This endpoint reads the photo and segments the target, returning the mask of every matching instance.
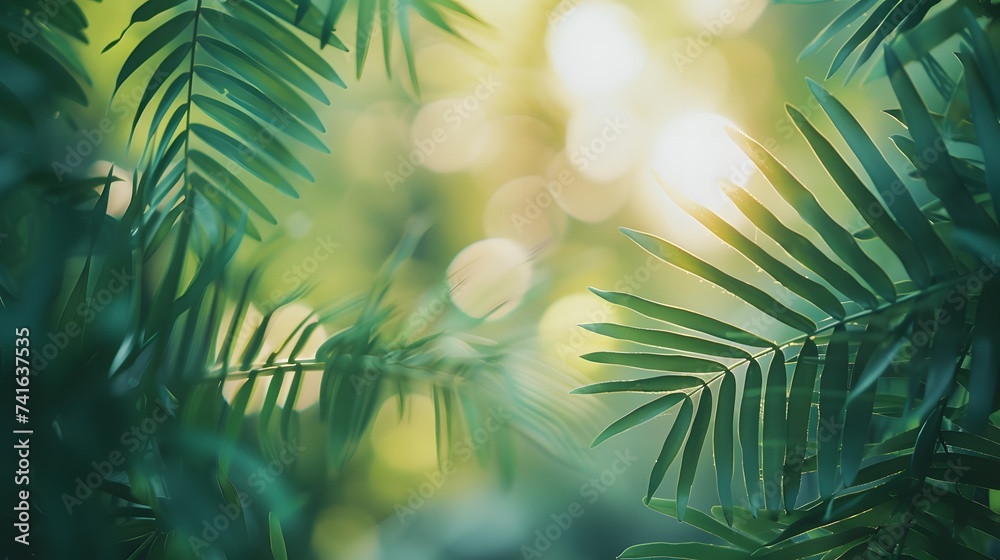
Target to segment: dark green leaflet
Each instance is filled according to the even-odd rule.
[[[660,184],[678,205],[708,229],[721,240],[740,252],[749,260],[764,270],[785,287],[835,318],[843,319],[845,312],[839,300],[824,286],[801,275],[773,256],[710,210],[689,200],[661,179]]]
[[[643,329],[607,323],[580,325],[584,328],[592,332],[613,338],[657,347],[677,350],[723,358],[731,358],[750,359],[750,354],[744,350],[734,346],[661,330]]]
[[[836,54],[826,77],[828,79],[834,75],[863,41],[873,33],[879,24],[888,15],[889,11],[893,8],[894,2],[887,1],[883,1],[875,10],[871,16],[860,25],[854,33]]]
[[[981,140],[984,153],[996,153],[1000,148],[1000,124],[997,120],[997,107],[988,94],[986,82],[983,72],[976,60],[963,53],[956,54],[961,61],[965,70],[965,76],[968,86],[968,93],[972,109],[972,118],[977,134]],[[985,175],[995,215],[1000,216],[1000,159],[988,157],[984,159]]]
[[[785,460],[786,438],[786,392],[787,382],[784,353],[778,349],[773,355],[767,376],[764,396],[762,445],[763,455],[764,496],[766,508],[773,513],[781,510],[781,479]]]
[[[962,188],[953,188],[962,182],[950,161],[951,156],[935,125],[923,100],[896,55],[887,48],[885,57],[888,74],[907,121],[908,129],[918,149],[923,154],[935,153],[938,157],[926,158],[922,175],[930,191],[940,199],[956,224],[981,232],[996,232],[996,226],[981,207],[974,202],[970,193]]]
[[[667,355],[647,353],[600,352],[596,352],[581,356],[586,360],[597,363],[610,364],[659,371],[669,371],[683,373],[707,373],[720,372],[726,369],[722,364],[711,360],[680,355]]]
[[[741,133],[731,130],[730,135],[743,149],[765,176],[774,188],[824,240],[839,258],[845,262],[873,288],[880,296],[889,301],[894,301],[896,293],[892,282],[888,276],[857,244],[851,233],[841,226],[819,203],[814,196],[794,175],[760,144]]]
[[[778,242],[781,247],[793,258],[828,281],[835,289],[867,307],[877,306],[877,299],[849,273],[825,254],[808,239],[788,227],[763,205],[743,189],[733,186],[724,189],[725,193],[748,219],[765,234]]]
[[[195,12],[190,11],[179,14],[153,31],[142,40],[131,53],[123,65],[116,80],[114,91],[117,92],[128,78],[154,55],[168,45],[195,21]]]
[[[640,246],[651,254],[666,262],[700,277],[735,295],[756,308],[782,322],[805,333],[812,333],[816,327],[815,323],[803,315],[788,308],[761,290],[727,274],[669,242],[657,237],[640,232],[623,228],[622,231]]]
[[[908,190],[900,187],[904,184],[857,120],[841,103],[824,88],[816,82],[808,81],[811,90],[840,133],[847,142],[867,172],[889,210],[898,221],[902,227],[923,250],[934,273],[939,274],[950,273],[954,268],[953,259],[949,251],[938,236],[931,228],[929,222],[917,206]]]
[[[671,408],[684,401],[688,397],[681,393],[671,393],[650,402],[632,411],[607,427],[592,443],[590,447],[595,447],[607,439],[663,414]]]
[[[819,362],[819,354],[815,343],[810,338],[805,343],[799,354],[794,371],[788,396],[785,457],[782,481],[782,489],[786,511],[794,511],[801,483],[802,465],[806,457],[810,414]]]
[[[756,335],[739,328],[706,316],[690,311],[653,302],[631,294],[616,292],[608,292],[592,288],[592,292],[613,304],[625,307],[652,318],[714,336],[732,342],[759,348],[773,347],[773,343]]]
[[[820,32],[804,49],[800,54],[798,58],[800,60],[814,53],[823,47],[835,36],[846,28],[875,4],[879,0],[859,0],[843,12]]]
[[[860,468],[861,461],[868,434],[870,421],[874,404],[875,390],[876,386],[873,384],[847,406],[843,431],[841,458],[841,472],[844,484],[849,486],[853,484]],[[860,377],[876,349],[880,341],[872,337],[865,336],[859,348],[852,369],[851,379],[852,386]],[[872,323],[866,330],[866,334],[873,334],[881,331],[881,326]]]
[[[678,520],[683,521],[700,459],[701,453],[707,436],[712,415],[713,403],[713,397],[710,387],[701,391],[698,406],[693,420],[688,438],[683,450],[680,473],[678,477],[677,498]]]
[[[679,452],[690,427],[693,414],[693,405],[690,398],[685,398],[674,422],[664,441],[662,448],[651,471],[646,497],[647,503],[651,498],[661,483],[667,471]]]
[[[735,377],[731,371],[726,371],[720,384],[713,436],[715,463],[719,496],[728,525],[733,526],[733,516],[734,500],[732,488],[734,472],[734,416],[736,404],[736,382]]]
[[[972,433],[982,433],[987,426],[997,388],[997,377],[995,373],[1000,365],[1000,318],[995,311],[1000,307],[1000,281],[994,279],[986,283],[978,307],[973,335],[972,355],[969,394],[969,401],[966,418],[966,428]]]
[[[684,522],[707,533],[714,535],[743,550],[754,550],[764,544],[764,542],[742,532],[721,522],[715,518],[689,506]],[[673,518],[677,518],[677,505],[676,500],[653,498],[646,504],[649,509]],[[745,509],[741,513],[746,514]]]
[[[581,387],[571,391],[575,394],[589,394],[623,392],[674,392],[703,386],[705,382],[701,379],[693,376],[667,375],[635,380],[602,382]]]
[[[819,424],[817,433],[818,455],[818,474],[821,497],[828,497],[836,490],[837,472],[842,435],[843,417],[849,381],[849,346],[846,329],[839,324],[834,330],[827,348],[820,381]]]
[[[707,558],[715,560],[750,560],[750,553],[732,548],[709,544],[695,543],[649,543],[631,546],[617,558],[624,559],[657,558],[672,558],[688,560],[701,560]]]
[[[840,190],[848,197],[861,216],[877,235],[896,255],[905,267],[910,278],[920,285],[926,285],[930,279],[930,274],[923,256],[911,239],[899,227],[882,205],[825,136],[821,134],[799,110],[789,104],[786,109],[793,121]]]
[[[763,492],[760,463],[760,428],[762,393],[762,372],[759,363],[755,360],[750,360],[745,375],[744,390],[741,400],[739,423],[739,439],[742,452],[742,462],[749,506],[752,513],[756,517],[757,510],[763,505]]]

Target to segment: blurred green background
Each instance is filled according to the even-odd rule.
[[[385,70],[378,36],[363,77],[353,79],[354,53],[324,50],[349,87],[326,91],[333,103],[321,111],[331,155],[305,151],[299,155],[316,176],[315,184],[296,185],[302,197],[296,201],[265,188],[258,191],[280,223],[260,226],[264,242],[244,245],[238,259],[243,267],[267,262],[253,306],[262,311],[302,285],[314,286],[307,297],[280,313],[271,330],[289,329],[311,309],[366,289],[413,215],[434,220],[414,259],[402,268],[392,296],[404,311],[396,320],[415,334],[443,327],[501,341],[519,340],[587,380],[615,379],[619,372],[582,361],[578,355],[613,344],[579,329],[578,324],[615,319],[615,312],[586,290],[588,286],[622,290],[724,316],[737,325],[752,313],[718,290],[650,259],[616,230],[623,225],[663,236],[760,286],[767,284],[671,202],[656,182],[655,174],[753,234],[723,200],[715,183],[728,180],[751,187],[763,181],[725,134],[724,126],[735,126],[761,142],[817,189],[830,187],[784,113],[785,101],[798,105],[826,131],[829,125],[810,104],[804,77],[823,78],[834,50],[797,62],[798,53],[841,7],[771,5],[765,0],[679,0],[672,2],[589,0],[466,0],[465,5],[486,23],[458,22],[466,43],[445,36],[421,20],[414,32],[420,95],[411,90],[399,44],[391,56],[392,77]],[[640,499],[663,433],[631,431],[589,452],[583,464],[524,443],[518,447],[518,474],[510,488],[457,449],[453,468],[442,469],[435,452],[432,401],[419,395],[411,398],[403,422],[396,422],[396,402],[387,402],[348,470],[332,478],[324,471],[321,427],[304,424],[304,451],[276,477],[300,497],[297,516],[283,523],[291,549],[312,551],[316,558],[403,559],[611,558],[635,542],[701,538],[688,528],[642,507]],[[127,88],[107,104],[117,72],[138,33],[104,55],[100,50],[125,28],[131,10],[117,2],[87,3],[91,42],[82,55],[93,76],[89,120],[113,119],[115,130],[98,148],[101,159],[115,164],[123,178],[131,176],[139,150],[124,151],[134,107]],[[891,118],[878,114],[887,85],[879,81],[843,89],[840,77],[829,85],[880,139],[894,130]],[[602,402],[615,409],[595,408],[572,429],[586,448],[601,426],[642,401],[622,396]],[[695,507],[715,503],[714,481],[709,475],[696,481]],[[126,208],[128,181],[114,185],[110,210]],[[351,45],[354,14],[347,13],[336,32]],[[299,405],[308,406],[318,387],[306,385]],[[248,317],[247,334],[261,321],[259,312]]]

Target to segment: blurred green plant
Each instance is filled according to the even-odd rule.
[[[300,144],[328,152],[316,134],[325,129],[311,102],[331,103],[316,79],[346,85],[322,55],[325,46],[348,50],[333,32],[347,2],[332,0],[319,8],[307,0],[147,0],[133,12],[127,29],[103,50],[114,49],[123,38],[140,33],[117,75],[113,92],[142,77],[129,143],[145,130],[128,206],[119,218],[108,214],[115,169],[105,177],[78,179],[58,165],[79,128],[72,115],[87,102],[82,84],[90,81],[69,40],[86,41],[86,16],[73,0],[55,2],[18,0],[5,4],[3,24],[10,37],[0,52],[0,163],[0,298],[4,333],[29,326],[34,338],[32,423],[39,460],[32,471],[34,552],[48,558],[285,558],[308,554],[302,543],[284,543],[281,518],[295,514],[294,494],[285,487],[268,494],[267,503],[251,503],[239,478],[299,450],[297,401],[305,376],[321,375],[319,417],[327,423],[327,465],[337,474],[351,458],[384,401],[397,396],[402,417],[407,395],[431,392],[435,406],[439,455],[447,459],[450,441],[481,428],[488,414],[506,407],[513,430],[546,447],[573,455],[567,413],[545,395],[569,387],[567,374],[540,359],[471,337],[436,333],[417,338],[393,325],[398,309],[386,299],[395,270],[413,254],[427,225],[418,220],[364,295],[316,310],[279,340],[268,340],[268,325],[281,308],[306,295],[298,289],[269,308],[243,344],[240,336],[259,275],[236,267],[234,257],[248,239],[262,239],[256,220],[277,221],[253,190],[263,183],[296,197],[287,173],[312,181],[312,172],[295,156]],[[409,17],[411,11],[455,36],[449,17],[476,18],[455,2],[440,0],[358,1],[357,73],[361,73],[377,18],[389,69],[394,25],[398,28],[415,88]],[[513,469],[512,434],[503,431],[475,450],[481,462],[496,461],[507,480]],[[334,334],[307,359],[301,355],[321,326]],[[247,408],[255,393],[264,392],[261,410],[251,422]],[[221,512],[228,517],[227,530],[205,533]],[[223,397],[223,385],[243,380],[231,403]],[[303,33],[319,40],[313,47],[299,37]]]
[[[632,546],[621,558],[756,559],[954,558],[985,559],[996,553],[999,536],[1000,403],[1000,323],[996,320],[1000,301],[1000,170],[995,156],[1000,148],[1000,66],[989,35],[997,32],[994,19],[987,19],[987,34],[971,11],[961,11],[963,90],[954,92],[947,116],[931,113],[892,46],[884,46],[884,66],[901,109],[888,111],[906,127],[909,135],[892,138],[933,198],[923,207],[856,118],[818,82],[808,85],[852,153],[845,156],[798,110],[790,105],[787,112],[829,176],[868,226],[852,233],[831,215],[835,195],[818,197],[757,142],[734,130],[730,134],[775,190],[826,245],[825,249],[792,229],[744,189],[730,184],[722,189],[748,221],[782,251],[778,256],[667,183],[664,190],[691,216],[783,288],[778,297],[746,283],[662,238],[624,228],[624,233],[647,252],[726,291],[759,312],[748,324],[736,325],[689,310],[618,292],[593,291],[605,300],[655,320],[666,328],[648,329],[608,323],[585,325],[592,332],[660,351],[590,353],[583,358],[594,362],[667,373],[644,378],[598,383],[575,390],[582,394],[637,392],[657,397],[611,424],[594,444],[674,410],[674,418],[651,474],[644,502],[649,508],[699,528],[725,543],[655,543]],[[910,9],[898,32],[919,33],[930,2],[886,2],[859,28],[844,49],[851,52],[886,14]],[[711,445],[720,505],[705,513],[688,506],[705,447]],[[813,45],[823,43],[877,2],[862,0],[834,22]],[[668,469],[680,458],[675,500],[654,497]],[[887,33],[876,32],[858,61],[860,65],[876,51]],[[983,156],[958,156],[958,143],[975,145]],[[737,471],[741,471],[745,493],[732,492]],[[769,335],[776,329],[797,332],[776,342]],[[854,171],[849,156],[859,161],[871,183]],[[886,255],[877,263],[861,246]],[[887,267],[906,272],[894,280]],[[823,319],[816,323],[809,315],[820,311]]]

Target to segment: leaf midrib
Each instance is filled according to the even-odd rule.
[[[757,360],[775,352],[789,347],[797,343],[801,343],[820,334],[840,326],[855,322],[865,318],[874,316],[901,306],[912,301],[922,299],[942,290],[952,287],[956,284],[977,274],[973,271],[962,275],[955,277],[901,297],[893,302],[888,302],[879,307],[864,310],[818,328],[812,333],[799,335],[783,343],[761,351],[748,358],[742,358],[731,366],[727,366],[727,370],[708,380],[702,386],[692,389],[687,395],[693,395],[703,390],[711,384],[723,378],[727,372],[731,372],[753,360]]]
[[[192,36],[192,48],[189,56],[190,60],[189,65],[189,75],[187,91],[187,103],[188,107],[185,119],[185,128],[186,132],[184,154],[184,188],[186,193],[191,194],[193,191],[189,180],[190,160],[188,155],[191,141],[191,115],[194,110],[194,105],[192,101],[195,76],[194,70],[198,45],[198,33],[202,10],[203,0],[197,0],[195,8],[195,13]]]

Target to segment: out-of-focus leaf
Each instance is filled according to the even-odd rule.
[[[288,556],[280,523],[280,521],[274,512],[269,512],[269,534],[270,548],[274,560],[288,560]]]

